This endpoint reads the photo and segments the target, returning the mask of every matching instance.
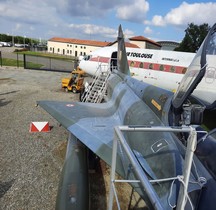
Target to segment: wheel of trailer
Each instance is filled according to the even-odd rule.
[[[77,93],[77,91],[76,87],[73,87],[72,90],[73,93]]]
[[[65,88],[65,92],[68,92],[69,91],[67,87]]]

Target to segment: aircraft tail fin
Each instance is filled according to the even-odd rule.
[[[117,38],[118,42],[118,71],[127,75],[130,75],[130,72],[128,64],[127,55],[125,45],[124,36],[121,25],[119,26],[118,35],[118,40]]]

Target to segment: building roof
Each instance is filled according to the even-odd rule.
[[[78,39],[66,38],[54,37],[48,40],[49,41],[57,42],[70,43],[72,44],[87,45],[101,47],[103,47],[109,45],[110,42],[106,42],[91,40],[82,40]]]
[[[162,46],[158,43],[154,41],[143,36],[135,36],[128,39],[131,41],[143,41],[148,42],[161,47]]]
[[[161,45],[174,45],[179,46],[179,42],[173,41],[158,41],[157,43]]]
[[[140,47],[135,44],[133,44],[129,42],[125,42],[125,46],[127,47],[134,48],[138,48]]]
[[[180,44],[178,42],[172,41],[158,41],[157,43],[161,45],[162,46],[161,49],[164,50],[174,50],[177,46],[178,48]]]
[[[125,42],[125,46],[131,48],[141,48],[135,44],[133,44],[129,42]],[[117,43],[117,41],[115,41],[110,43],[106,46],[111,46]]]

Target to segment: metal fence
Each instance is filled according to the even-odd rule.
[[[77,67],[78,63],[76,60],[72,59],[55,58],[51,57],[46,57],[35,55],[30,55],[24,54],[23,56],[24,64],[24,68],[27,69],[47,70],[51,71],[70,72]]]
[[[7,59],[16,60],[16,67],[20,67],[23,65],[25,69],[30,69],[43,70],[52,71],[67,72],[71,72],[72,70],[77,68],[78,62],[79,61],[74,58],[70,57],[66,58],[60,58],[56,57],[55,59],[52,55],[52,57],[47,54],[46,56],[34,55],[25,54],[21,54],[15,51],[17,49],[9,47],[5,47],[0,49],[0,64],[1,68],[4,64],[4,59]]]
[[[2,68],[2,54],[0,50],[0,65]]]

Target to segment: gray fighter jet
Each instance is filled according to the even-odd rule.
[[[63,126],[69,131],[69,136],[65,162],[57,198],[56,209],[88,209],[88,160],[86,150],[90,150],[109,165],[114,164],[113,168],[123,179],[140,181],[130,183],[145,201],[150,209],[215,209],[216,203],[216,140],[213,132],[208,133],[201,126],[205,108],[214,110],[216,106],[216,97],[209,100],[208,105],[190,95],[202,79],[206,79],[206,85],[216,78],[216,23],[210,31],[186,73],[176,93],[171,92],[136,80],[130,76],[122,30],[119,26],[118,43],[118,51],[117,70],[113,70],[107,82],[107,93],[106,102],[100,104],[76,102],[39,101],[38,104],[49,113]],[[112,152],[116,138],[121,142],[117,150],[116,161]],[[110,208],[112,207],[112,201],[113,193],[111,193]],[[210,70],[213,74],[205,74]]]

